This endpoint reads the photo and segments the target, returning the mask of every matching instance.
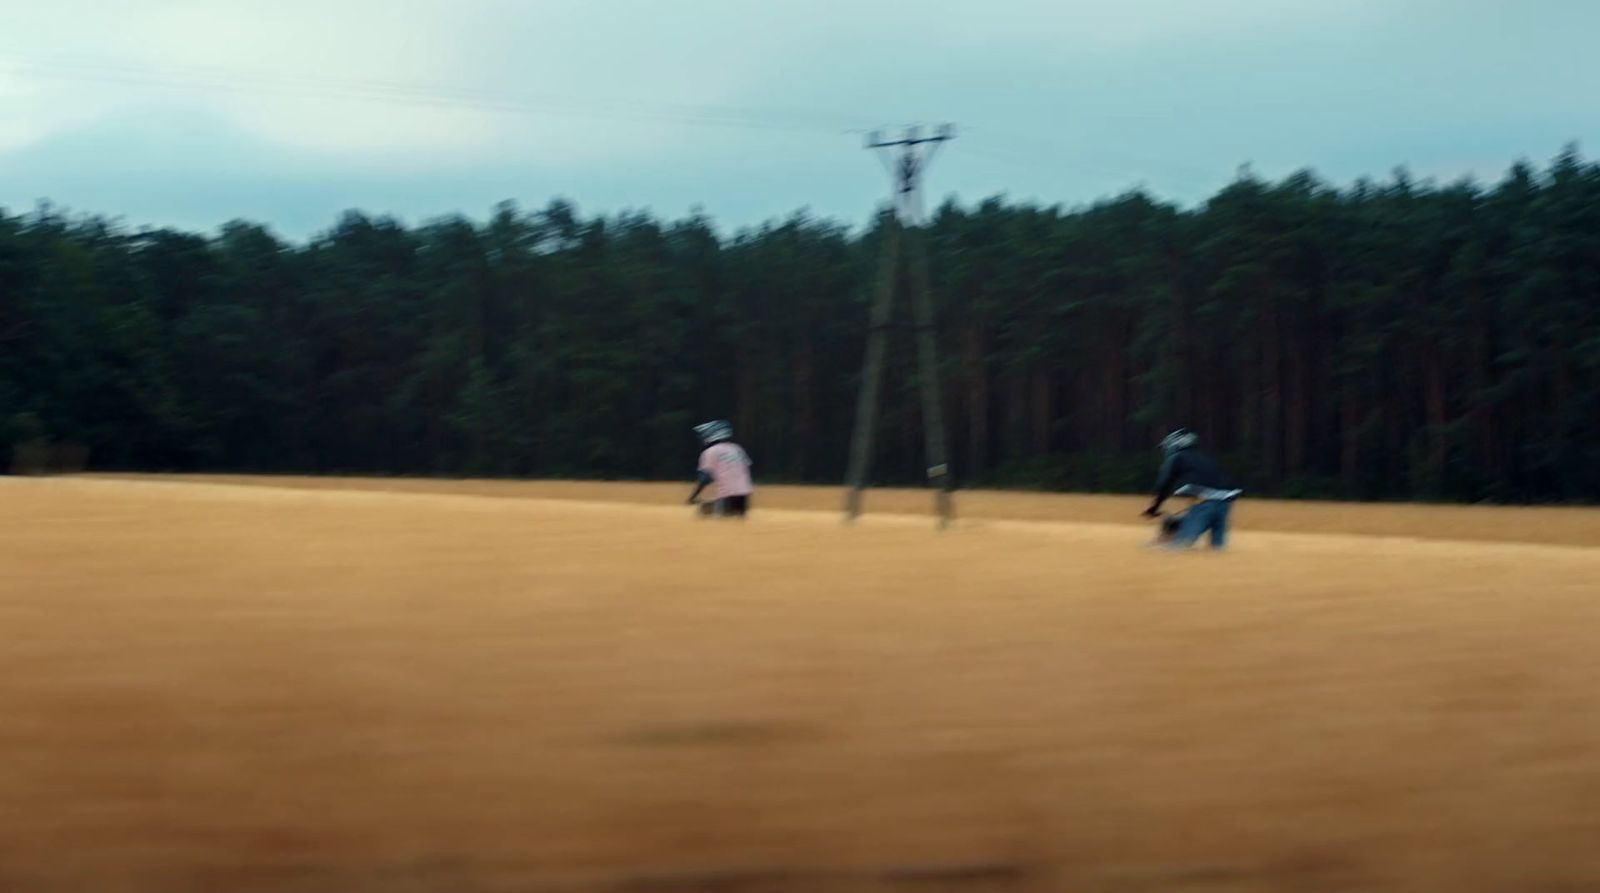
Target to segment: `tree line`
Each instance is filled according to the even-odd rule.
[[[415,226],[353,212],[305,243],[289,243],[257,223],[233,222],[212,236],[64,214],[48,206],[0,217],[0,444],[76,443],[97,469],[635,478],[682,478],[693,465],[692,423],[728,417],[766,480],[838,482],[842,477],[885,216],[857,229],[801,215],[724,237],[703,214],[667,222],[642,213],[587,217],[558,200],[531,212],[506,203],[483,222],[456,217]],[[962,484],[1117,490],[1147,488],[1160,433],[1188,425],[1258,494],[1553,502],[1600,499],[1600,166],[1568,150],[1542,169],[1518,163],[1495,185],[1421,183],[1403,173],[1338,189],[1305,172],[1271,183],[1245,172],[1207,201],[1188,209],[1136,192],[1077,209],[998,199],[940,207],[924,231],[939,319],[942,373],[955,472]],[[923,462],[910,337],[892,352],[876,477],[885,484],[918,482]]]

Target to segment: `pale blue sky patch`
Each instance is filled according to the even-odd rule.
[[[408,0],[56,0],[40,3],[0,2],[0,206],[21,211],[40,199],[137,223],[208,230],[234,217],[254,218],[298,239],[328,226],[348,207],[415,220],[459,211],[480,217],[501,198],[535,207],[560,194],[592,212],[644,207],[674,217],[698,204],[730,228],[785,216],[802,207],[856,224],[884,199],[886,182],[852,130],[917,121],[957,121],[963,131],[931,172],[930,191],[974,201],[994,193],[1073,206],[1140,184],[1163,198],[1202,201],[1247,161],[1267,177],[1309,166],[1338,183],[1408,165],[1421,176],[1494,178],[1519,156],[1544,161],[1569,141],[1592,143],[1600,127],[1600,56],[1586,46],[1600,30],[1600,4],[1574,0],[1491,3],[1480,0],[986,0]]]

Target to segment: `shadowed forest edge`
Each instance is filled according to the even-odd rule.
[[[703,215],[667,223],[639,213],[587,218],[560,200],[532,213],[504,204],[484,224],[453,217],[413,227],[353,212],[307,244],[288,244],[257,224],[233,222],[214,237],[63,214],[47,206],[19,216],[0,211],[0,439],[23,467],[50,450],[99,469],[683,479],[693,459],[692,423],[728,416],[764,480],[838,482],[843,473],[883,219],[860,232],[803,215],[724,238]],[[1155,438],[1175,425],[1193,426],[1257,494],[1520,501],[1600,500],[1600,167],[1567,150],[1543,171],[1519,163],[1494,187],[1417,183],[1404,174],[1335,190],[1307,172],[1269,183],[1245,173],[1203,205],[1187,210],[1137,192],[1076,210],[991,200],[939,208],[927,230],[954,465],[961,484],[1090,490],[1140,490],[1150,485]],[[917,482],[923,462],[908,332],[896,332],[876,472],[881,483]]]

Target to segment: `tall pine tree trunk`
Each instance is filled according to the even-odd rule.
[[[1037,369],[1033,372],[1032,395],[1033,440],[1032,451],[1035,457],[1048,454],[1051,450],[1051,443],[1054,426],[1053,377],[1047,369]]]
[[[967,452],[968,474],[976,475],[986,471],[989,465],[988,447],[990,431],[990,393],[985,359],[987,352],[987,332],[982,322],[968,324],[962,331],[962,366],[967,396]]]
[[[1476,441],[1480,473],[1491,477],[1499,474],[1494,436],[1494,404],[1486,392],[1493,362],[1491,331],[1480,286],[1474,285],[1473,305],[1475,309],[1474,330],[1472,338],[1472,366],[1468,381],[1470,389],[1470,413]]]
[[[1341,397],[1340,414],[1340,455],[1339,464],[1341,481],[1346,496],[1354,496],[1360,492],[1361,486],[1359,465],[1361,458],[1360,446],[1364,415],[1359,401],[1354,393],[1348,392]]]
[[[1101,371],[1102,386],[1099,425],[1100,431],[1099,446],[1107,455],[1119,452],[1125,440],[1126,400],[1127,381],[1124,349],[1120,343],[1108,338],[1101,351]],[[1107,330],[1102,330],[1105,335],[1112,334]]]
[[[759,450],[757,433],[758,391],[756,352],[750,338],[741,339],[737,349],[735,362],[736,410],[736,436],[746,444],[752,445],[752,450]]]
[[[1290,393],[1286,409],[1287,438],[1286,443],[1286,458],[1289,471],[1294,474],[1302,474],[1306,471],[1308,430],[1310,410],[1309,377],[1308,367],[1310,362],[1303,348],[1292,352],[1290,359]]]
[[[1009,464],[1017,463],[1027,458],[1027,445],[1026,430],[1028,405],[1028,369],[1012,369],[1007,376],[1006,427],[1005,445],[1003,461]]]
[[[1430,488],[1436,489],[1441,484],[1446,458],[1446,426],[1448,422],[1443,363],[1439,346],[1435,343],[1427,346],[1424,375],[1424,396],[1426,420],[1428,424],[1426,473]]]
[[[814,454],[817,429],[815,402],[815,359],[814,340],[809,325],[803,324],[793,372],[796,406],[794,471],[803,480],[813,471],[811,461]]]
[[[1262,324],[1260,445],[1264,471],[1267,479],[1275,485],[1281,482],[1283,462],[1283,400],[1281,346],[1276,301],[1269,298],[1266,303]]]
[[[1199,405],[1196,376],[1198,361],[1195,351],[1191,320],[1182,281],[1180,264],[1176,252],[1167,252],[1167,275],[1173,322],[1169,336],[1169,362],[1177,365],[1172,379],[1174,404],[1178,418],[1167,421],[1173,425],[1195,426],[1201,424],[1196,417]],[[1211,426],[1214,422],[1207,420],[1206,425]]]

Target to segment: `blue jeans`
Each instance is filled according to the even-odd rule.
[[[1171,548],[1179,549],[1191,547],[1203,534],[1210,532],[1209,546],[1213,549],[1223,549],[1226,544],[1229,516],[1233,500],[1220,501],[1209,500],[1196,503],[1185,512],[1180,522],[1179,527],[1170,544]]]

